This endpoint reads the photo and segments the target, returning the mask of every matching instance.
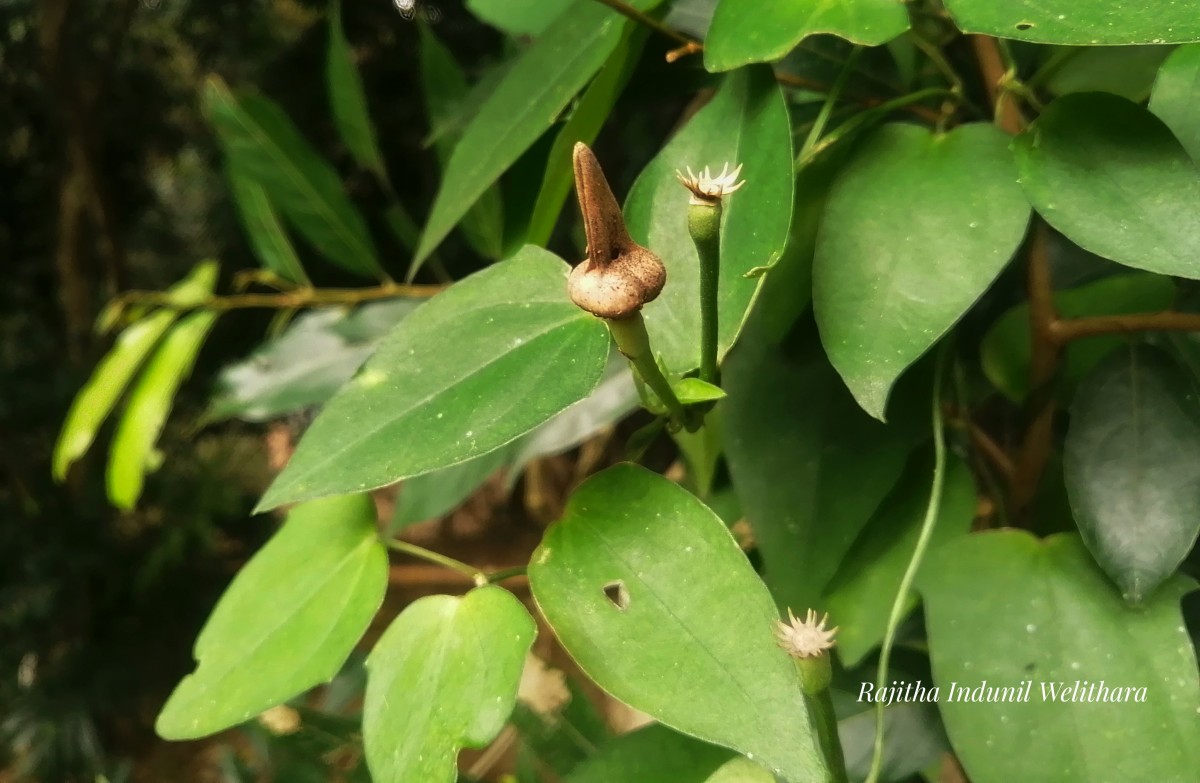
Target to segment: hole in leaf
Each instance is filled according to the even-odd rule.
[[[622,580],[614,580],[604,585],[603,590],[605,597],[612,603],[614,607],[623,612],[628,609],[630,598],[627,588]]]
[[[1035,26],[1033,22],[1021,22],[1016,24],[1016,29],[1021,31],[1025,31],[1031,29]]]

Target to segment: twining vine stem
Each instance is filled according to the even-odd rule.
[[[468,564],[433,551],[412,543],[396,539],[388,539],[385,544],[391,549],[447,568],[467,576],[478,586],[497,583],[509,578],[526,574],[526,567],[516,567],[504,569],[490,573],[485,572]]]
[[[393,298],[430,298],[445,289],[444,285],[406,285],[389,282],[373,287],[348,289],[326,288],[303,288],[277,293],[259,293],[213,296],[197,301],[180,301],[168,292],[144,291],[130,291],[120,294],[112,300],[112,306],[145,305],[185,311],[190,310],[206,310],[225,311],[241,309],[303,309],[355,304]]]

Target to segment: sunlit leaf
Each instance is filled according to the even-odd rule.
[[[327,498],[296,507],[274,537],[241,569],[217,605],[196,642],[194,654],[199,667],[180,682],[156,721],[156,732],[166,739],[187,739],[205,736],[238,724],[335,676],[381,604],[387,582],[387,555],[377,538],[374,505],[367,495]]]
[[[562,643],[587,675],[613,696],[683,733],[740,751],[791,780],[819,782],[829,780],[790,657],[779,648],[772,632],[778,617],[775,604],[723,522],[690,493],[662,477],[633,465],[621,464],[590,478],[573,493],[562,520],[548,531],[528,570],[535,601]]]
[[[602,323],[573,304],[566,295],[567,265],[545,250],[527,247],[518,255],[466,278],[420,307],[396,327],[357,375],[329,402],[302,439],[293,457],[258,505],[261,511],[289,502],[374,488],[466,461],[504,446],[592,392],[604,372],[610,338]]]
[[[1190,3],[1183,0],[1144,0],[1134,3],[1117,0],[1024,0],[1019,3],[997,2],[993,0],[945,0],[945,5],[961,31],[1036,42],[1076,45],[1113,45],[1177,43],[1200,40],[1200,17]]]
[[[535,624],[524,607],[508,591],[492,586],[475,589],[460,598],[444,595],[424,597],[411,604],[393,621],[368,658],[368,679],[363,710],[363,740],[372,778],[379,783],[453,783],[459,775],[455,761],[461,747],[482,747],[500,732],[513,709],[523,664],[535,636]]]

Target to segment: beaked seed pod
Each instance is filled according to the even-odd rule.
[[[597,316],[608,319],[621,319],[638,312],[642,306],[658,297],[665,283],[666,271],[659,257],[648,249],[634,242],[628,233],[620,208],[592,151],[582,142],[575,144],[573,159],[576,188],[582,214],[587,242],[587,257],[572,270],[568,282],[568,294],[576,305]]]

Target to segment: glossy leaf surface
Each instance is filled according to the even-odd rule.
[[[1195,161],[1200,161],[1200,44],[1181,47],[1174,51],[1160,69],[1153,90],[1150,103],[1150,110],[1164,121]]]
[[[882,421],[891,388],[900,374],[944,335],[986,290],[1012,256],[1023,238],[1030,213],[1007,148],[1009,138],[990,124],[967,124],[939,136],[912,125],[892,124],[878,130],[858,148],[853,159],[833,185],[819,234],[813,273],[813,305],[822,339],[831,361],[865,411]]]
[[[383,783],[453,783],[458,777],[456,758],[461,747],[481,747],[492,740],[505,725],[514,706],[522,667],[536,632],[532,617],[512,594],[496,586],[475,589],[460,598],[446,595],[428,596],[413,603],[392,622],[367,659],[368,678],[363,711],[363,739],[373,780]]]
[[[1023,0],[1019,3],[996,2],[992,0],[946,0],[945,5],[961,31],[1036,42],[1075,45],[1113,45],[1177,43],[1200,40],[1200,18],[1187,0],[1146,0],[1137,4],[1117,0]]]
[[[626,200],[625,213],[633,238],[658,253],[666,266],[668,282],[661,295],[643,309],[654,348],[670,371],[680,373],[699,366],[699,260],[687,227],[688,191],[678,183],[675,172],[742,163],[745,186],[724,200],[719,291],[719,354],[725,354],[740,330],[758,282],[745,276],[752,268],[771,265],[785,248],[792,211],[793,184],[791,134],[786,105],[769,67],[742,69],[726,77],[716,96],[679,131],[639,176]]]
[[[369,489],[467,461],[509,443],[587,395],[601,379],[607,358],[610,338],[602,323],[570,302],[566,294],[567,265],[545,250],[528,247],[515,257],[470,276],[418,308],[387,337],[364,367],[327,405],[301,441],[293,457],[259,504],[259,510],[316,497]]]
[[[561,642],[590,677],[613,696],[686,734],[740,751],[791,780],[828,781],[791,659],[779,648],[772,633],[778,616],[772,599],[723,522],[691,494],[666,479],[634,465],[622,464],[596,475],[575,490],[562,519],[546,534],[529,567],[529,577],[536,602]]]
[[[1060,535],[1041,541],[1022,531],[997,531],[966,536],[930,554],[918,584],[923,596],[935,684],[941,688],[939,706],[955,751],[972,782],[1007,783],[1020,780],[1053,780],[1057,783],[1093,783],[1099,778],[1115,781],[1187,780],[1200,766],[1200,747],[1196,742],[1200,693],[1195,653],[1180,614],[1179,599],[1196,585],[1183,577],[1174,578],[1140,608],[1129,608],[1095,565],[1077,536]],[[1028,701],[967,701],[948,698],[952,682],[972,692],[985,682],[988,687],[1031,687]],[[1103,701],[1097,698],[1100,684],[1109,689],[1145,688],[1144,701]]]
[[[1164,122],[1132,101],[1102,93],[1069,95],[1054,102],[1031,127],[1018,136],[1013,148],[1027,197],[1041,215],[1072,242],[1094,253],[1130,267],[1163,274],[1200,279],[1200,209],[1200,170]]]
[[[376,534],[374,505],[367,495],[327,498],[295,507],[274,537],[240,570],[214,610],[196,642],[194,654],[199,668],[181,681],[158,717],[155,730],[166,739],[184,739],[201,737],[237,725],[335,676],[381,604],[387,582],[387,555]]]
[[[566,783],[625,783],[629,781],[670,781],[674,783],[706,783],[714,773],[735,756],[731,751],[678,733],[660,724],[652,724],[611,740],[601,747],[596,755],[582,764],[566,779]]]
[[[1141,602],[1177,569],[1200,535],[1200,399],[1186,371],[1161,350],[1143,346],[1129,346],[1114,351],[1083,383],[1073,404],[1064,457],[1066,486],[1074,515],[1083,539],[1095,558],[1131,602]]]

